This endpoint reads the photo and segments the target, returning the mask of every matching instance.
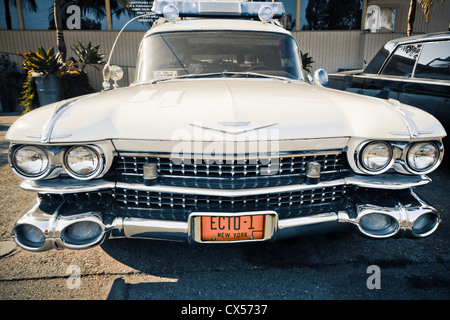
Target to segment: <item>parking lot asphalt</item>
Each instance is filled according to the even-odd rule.
[[[11,242],[10,228],[14,220],[35,196],[19,188],[20,179],[13,174],[6,161],[8,143],[3,140],[7,129],[18,115],[0,116],[0,248],[0,300],[181,300],[294,300],[448,300],[450,296],[450,196],[450,169],[443,166],[430,175],[434,182],[415,191],[421,195],[440,211],[443,222],[433,236],[422,239],[394,239],[374,240],[363,238],[353,233],[310,236],[272,243],[265,243],[226,245],[190,245],[182,243],[136,240],[112,240],[92,249],[80,251],[52,251],[40,253],[33,253],[20,249]],[[183,306],[188,306],[187,302],[172,312],[181,314]]]

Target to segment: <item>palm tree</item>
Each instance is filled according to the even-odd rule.
[[[63,30],[63,26],[61,12],[61,0],[54,0],[54,15],[56,34],[56,40],[57,48],[60,54],[63,61],[65,61],[67,51],[64,36]]]
[[[10,10],[10,5],[9,0],[4,0],[5,14],[5,18],[7,29],[12,29],[11,15]]]
[[[105,0],[54,0],[53,12],[55,24],[56,33],[57,37],[57,47],[64,62],[66,57],[67,49],[65,42],[63,30],[62,14],[62,10],[66,10],[67,7],[73,4],[79,6],[83,13],[87,13],[87,12],[95,14],[96,18],[100,19],[104,18],[106,14],[105,5]],[[129,0],[109,0],[111,9],[115,11],[119,15],[128,9]]]
[[[410,8],[408,18],[408,23],[407,34],[408,36],[412,35],[415,18],[416,7],[417,5],[417,1],[421,4],[423,12],[424,13],[426,18],[426,22],[429,22],[430,16],[430,9],[432,5],[433,0],[411,0],[410,3]]]
[[[10,9],[10,4],[11,4],[16,7],[17,5],[15,0],[4,0],[5,14],[5,18],[7,29],[12,29],[12,25]],[[35,0],[21,0],[22,8],[24,10],[30,10],[34,12],[35,12],[39,9]]]
[[[422,5],[423,13],[424,13],[426,18],[426,22],[429,22],[430,16],[430,10],[432,3],[433,0],[420,0],[420,1]]]
[[[413,32],[413,27],[415,19],[416,9],[416,0],[410,0],[410,5],[409,9],[408,18],[407,35],[410,36],[411,36]]]

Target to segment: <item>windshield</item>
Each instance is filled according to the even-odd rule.
[[[139,53],[136,77],[136,82],[146,82],[177,77],[218,75],[231,74],[238,76],[242,74],[262,75],[287,78],[297,80],[302,80],[301,70],[296,41],[291,36],[282,34],[259,32],[225,31],[207,31],[197,32],[179,32],[154,34],[144,39]]]

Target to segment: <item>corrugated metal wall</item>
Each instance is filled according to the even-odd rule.
[[[329,72],[334,72],[341,68],[352,69],[362,67],[362,49],[360,44],[362,40],[361,31],[301,31],[292,33],[297,41],[303,53],[309,53],[315,62],[313,68],[323,68]],[[10,53],[10,59],[20,63],[22,59],[14,54],[21,52],[36,51],[41,44],[44,48],[56,47],[56,35],[54,31],[22,31],[16,30],[10,31],[0,30],[0,52]],[[124,67],[125,77],[121,83],[130,82],[134,75],[134,70],[139,43],[145,33],[141,31],[129,31],[123,33],[116,46],[111,62]],[[109,54],[118,32],[114,31],[65,31],[64,35],[68,51],[67,57],[74,56],[71,47],[80,41],[86,43],[90,41],[94,44],[100,44],[100,51]],[[89,72],[92,85],[101,90],[101,76],[94,68],[90,68]]]
[[[36,51],[41,45],[46,49],[56,46],[56,35],[55,31],[32,31],[10,30],[0,30],[0,53],[9,53],[9,58],[19,64],[24,60],[16,55],[19,52]],[[141,40],[145,32],[141,31],[126,31],[121,35],[110,63],[122,66],[124,70],[124,79],[120,81],[120,85],[124,85],[130,83],[134,76],[137,52]],[[94,44],[100,44],[99,51],[104,53],[109,56],[111,48],[119,31],[63,31],[68,52],[67,57],[75,56],[71,48],[80,41],[86,44],[90,41]],[[91,84],[96,90],[101,90],[102,77],[100,71],[93,67],[88,67],[87,70]]]
[[[292,33],[298,43],[303,54],[307,53],[314,59],[313,69],[323,68],[328,72],[334,72],[341,68],[344,69],[354,69],[362,66],[362,61],[360,58],[360,53],[359,46],[361,35],[361,31],[298,31]]]
[[[406,35],[407,18],[409,7],[409,0],[398,1],[392,0],[368,0],[368,5],[375,4],[381,7],[397,7],[395,33],[380,33],[372,34],[361,31],[296,31],[292,32],[303,53],[308,53],[314,59],[313,69],[323,68],[329,73],[338,71],[340,69],[355,69],[362,68],[364,60],[368,62],[386,41]],[[22,59],[15,54],[19,52],[35,51],[41,45],[45,48],[56,47],[56,31],[18,30],[0,30],[0,53],[9,53],[11,60],[21,63]],[[126,85],[133,80],[138,47],[141,39],[145,33],[144,31],[124,31],[118,42],[111,62],[121,66],[124,70],[124,79],[119,82],[121,86]],[[428,24],[419,4],[417,10],[415,24],[415,32],[420,33],[436,32],[448,30],[450,17],[450,1],[434,1],[431,13],[431,19]],[[78,31],[70,30],[64,32],[69,57],[74,55],[70,48],[80,41],[86,43],[90,41],[94,44],[100,44],[100,51],[108,54],[119,31]],[[96,90],[101,90],[102,77],[100,70],[90,67],[88,71],[91,84]]]

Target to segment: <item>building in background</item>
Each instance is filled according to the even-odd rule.
[[[322,68],[329,72],[362,68],[365,61],[369,61],[383,44],[389,40],[406,36],[410,1],[402,0],[282,0],[287,14],[284,20],[285,25],[299,43],[304,53],[308,53],[314,60],[313,69]],[[70,48],[79,42],[100,44],[100,51],[108,54],[119,31],[130,18],[148,11],[151,6],[152,0],[130,0],[128,10],[123,9],[117,0],[99,0],[95,1],[77,0],[61,0],[61,7],[65,41],[68,49],[67,58],[74,54]],[[53,0],[5,0],[0,2],[0,54],[20,66],[22,59],[16,55],[20,52],[36,51],[39,46],[46,48],[56,47],[56,37],[53,13]],[[133,82],[137,50],[142,36],[152,23],[152,19],[139,19],[129,24],[118,43],[111,62],[121,66],[126,74],[119,85],[126,85]],[[417,7],[414,29],[415,34],[431,33],[449,30],[450,18],[450,0],[435,0],[432,4],[428,23],[419,3]],[[88,71],[91,84],[96,90],[101,90],[101,71],[91,67]]]

